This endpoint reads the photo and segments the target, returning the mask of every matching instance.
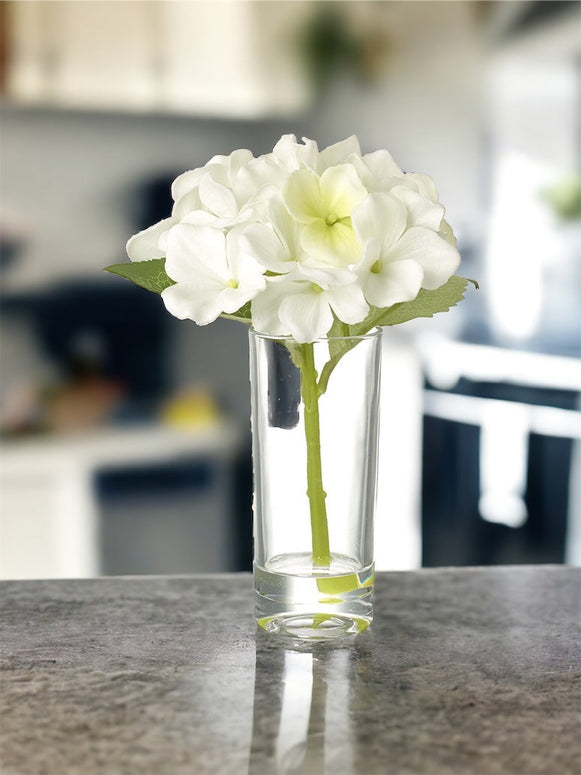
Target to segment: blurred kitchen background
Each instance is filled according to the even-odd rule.
[[[0,429],[2,437],[0,575],[9,578],[250,570],[252,545],[249,398],[246,327],[223,319],[204,329],[169,317],[159,298],[101,270],[124,259],[127,237],[170,213],[170,181],[181,171],[203,165],[212,155],[247,146],[256,154],[268,152],[283,132],[315,138],[321,147],[356,133],[365,152],[387,147],[404,170],[429,173],[437,183],[463,257],[462,275],[477,278],[482,286],[449,314],[385,331],[376,557],[379,569],[498,563],[581,563],[581,14],[578,2],[242,2],[2,2],[1,7],[1,228],[2,268]]]

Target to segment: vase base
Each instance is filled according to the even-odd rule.
[[[259,626],[268,632],[303,639],[328,639],[359,633],[366,629],[372,621],[373,613],[372,606],[374,574],[373,564],[363,568],[352,559],[342,555],[334,555],[327,566],[313,566],[312,556],[305,554],[279,555],[270,561],[266,569],[255,564],[254,571],[256,598],[256,617]]]
[[[304,640],[325,640],[357,634],[364,631],[371,623],[369,619],[361,619],[333,614],[320,613],[304,614],[287,613],[271,617],[264,617],[257,620],[258,625],[268,633]]]

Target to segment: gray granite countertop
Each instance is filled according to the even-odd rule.
[[[542,566],[483,569],[448,569],[378,574],[374,627],[339,643],[296,644],[255,630],[250,574],[200,577],[112,578],[79,581],[5,582],[2,586],[2,775],[131,774],[177,775],[290,773],[379,774],[388,773],[562,775],[581,772],[579,623],[580,571],[571,568]]]

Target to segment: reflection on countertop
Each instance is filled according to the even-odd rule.
[[[236,774],[300,773],[304,775],[401,772],[426,773],[577,773],[581,751],[578,733],[578,683],[581,672],[578,646],[579,570],[552,565],[485,569],[442,569],[377,575],[376,618],[371,630],[338,644],[285,641],[256,630],[252,608],[253,587],[250,574],[3,583],[4,716],[4,764],[10,772],[84,772]]]

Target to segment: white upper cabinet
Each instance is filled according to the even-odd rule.
[[[16,102],[76,108],[168,112],[228,117],[253,118],[292,114],[307,107],[312,94],[301,56],[301,31],[313,13],[313,4],[298,2],[186,2],[168,0],[141,2],[104,1],[42,2],[13,2],[6,5],[6,34],[8,54],[5,78],[7,95]]]

